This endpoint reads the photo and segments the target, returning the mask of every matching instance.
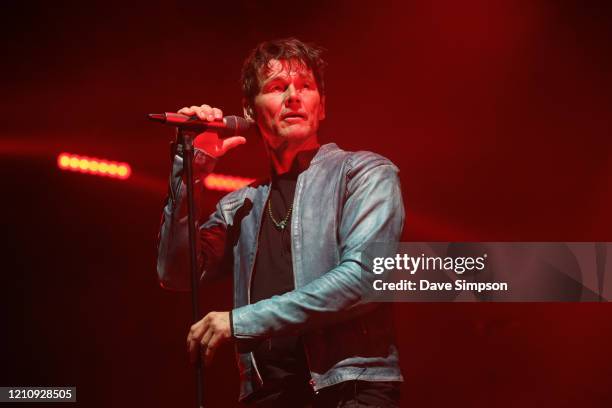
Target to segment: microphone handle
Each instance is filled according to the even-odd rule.
[[[198,130],[202,130],[209,129],[214,131],[225,130],[228,128],[225,122],[225,117],[223,121],[205,121],[200,119],[196,116],[189,116],[181,114],[167,112],[163,114],[165,117],[164,123],[169,125],[178,126],[182,127],[183,129]]]
[[[189,116],[176,113],[166,112],[161,114],[148,114],[147,116],[150,120],[180,128],[186,130],[201,132],[208,130],[214,131],[224,136],[233,136],[238,135],[247,131],[251,125],[244,119],[237,116],[225,116],[222,121],[204,121],[195,116]]]

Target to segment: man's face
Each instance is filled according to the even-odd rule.
[[[295,60],[289,61],[272,59],[262,71],[260,78],[260,91],[255,97],[254,102],[255,118],[264,138],[272,148],[293,141],[304,141],[312,137],[316,141],[319,121],[325,118],[324,99],[320,94],[312,71],[303,64]]]

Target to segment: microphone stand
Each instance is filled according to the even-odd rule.
[[[194,323],[200,320],[199,301],[198,296],[199,282],[196,247],[196,225],[195,206],[193,188],[194,183],[193,176],[193,166],[194,150],[192,133],[186,132],[180,125],[177,129],[177,137],[183,146],[183,163],[186,179],[188,206],[188,233],[190,260],[191,282],[192,318]],[[196,408],[204,408],[203,399],[203,372],[201,352],[198,352],[195,366],[196,388]]]

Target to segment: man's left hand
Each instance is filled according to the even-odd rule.
[[[229,312],[209,312],[203,319],[192,325],[187,337],[187,345],[191,363],[195,363],[197,359],[197,353],[201,351],[203,353],[205,365],[209,364],[217,348],[222,344],[230,339],[231,335]]]

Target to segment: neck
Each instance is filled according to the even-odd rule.
[[[319,144],[316,137],[312,137],[296,143],[291,143],[284,141],[275,146],[270,146],[266,144],[266,148],[273,170],[279,175],[289,172],[294,166],[300,167],[300,153],[313,150],[318,148]]]

